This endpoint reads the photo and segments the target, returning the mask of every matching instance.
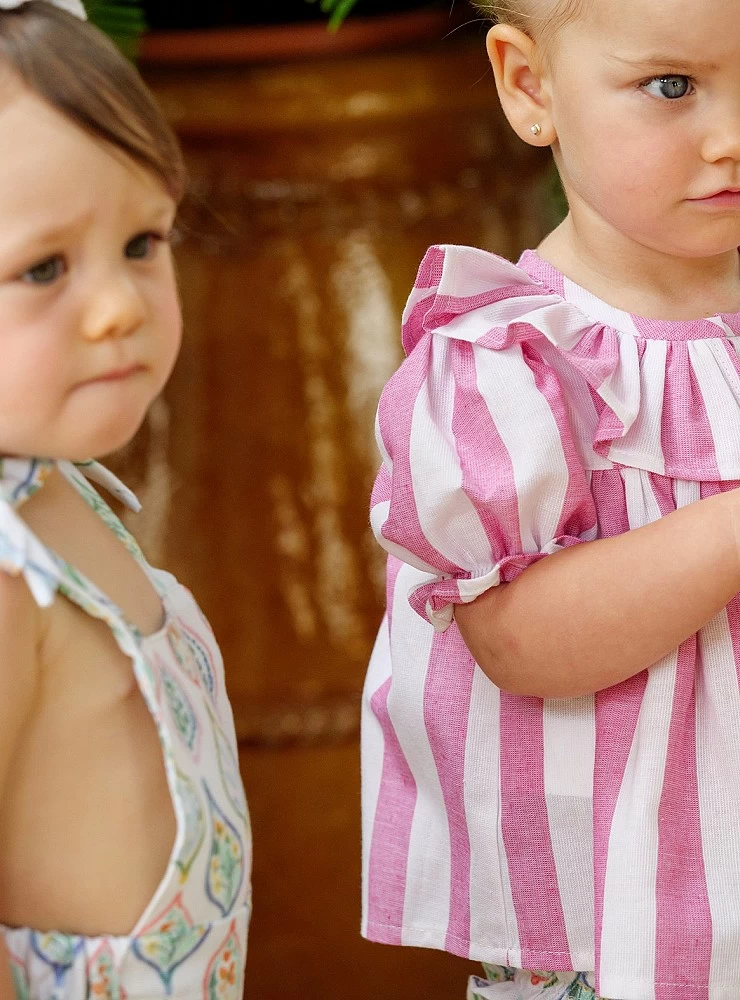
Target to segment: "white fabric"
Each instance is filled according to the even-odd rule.
[[[214,635],[189,591],[167,573],[150,566],[125,528],[87,480],[101,482],[133,510],[139,506],[135,496],[114,475],[94,462],[78,466],[62,461],[0,457],[0,571],[24,576],[39,605],[51,605],[57,592],[109,627],[121,652],[131,660],[131,670],[157,729],[178,831],[166,872],[130,935],[83,936],[0,925],[0,940],[7,949],[17,1000],[198,1000],[242,1000],[248,925],[251,912],[251,834],[247,806],[240,778],[235,729],[226,691],[224,665]],[[167,618],[161,629],[146,638],[95,584],[45,546],[22,519],[18,509],[40,489],[57,468],[135,558],[159,595]]]
[[[83,20],[87,20],[87,15],[83,3],[79,0],[44,0],[58,8],[67,12]],[[0,10],[13,10],[19,8],[29,1],[27,0],[0,0]]]

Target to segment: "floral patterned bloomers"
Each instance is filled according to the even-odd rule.
[[[529,971],[498,966],[484,965],[485,978],[474,976],[470,978],[467,1000],[601,1000],[604,999],[597,997],[592,973]]]
[[[132,509],[139,510],[137,499],[112,474],[96,463],[80,465],[31,459],[0,459],[0,569],[24,576],[39,606],[50,606],[58,592],[109,626],[121,650],[130,657],[140,689],[157,726],[177,821],[177,836],[166,874],[149,905],[130,936],[91,938],[0,927],[9,951],[17,1000],[241,1000],[250,912],[251,837],[247,806],[240,777],[233,720],[225,689],[223,663],[212,632],[189,591],[169,574],[149,567],[133,538],[88,481],[98,482]],[[42,485],[56,466],[144,567],[162,599],[167,621],[158,633],[144,638],[94,584],[40,543],[16,511]]]

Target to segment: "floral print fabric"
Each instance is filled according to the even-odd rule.
[[[135,496],[95,462],[82,466],[25,459],[0,460],[0,570],[24,575],[39,604],[49,605],[60,593],[91,615],[106,622],[123,652],[129,657],[141,691],[157,727],[177,821],[177,835],[167,872],[146,910],[129,936],[89,938],[29,929],[0,928],[8,948],[18,1000],[242,1000],[247,933],[250,914],[251,835],[246,801],[240,777],[233,720],[225,689],[223,663],[212,632],[189,591],[167,573],[150,568],[133,538],[87,480],[101,483],[133,509],[139,509]],[[56,465],[146,570],[161,597],[166,619],[162,630],[144,638],[94,584],[40,543],[17,514],[17,509],[42,486]]]
[[[519,970],[498,966],[484,965],[484,977],[472,976],[469,982],[467,1000],[607,1000],[596,995],[593,973],[575,972],[550,972]]]

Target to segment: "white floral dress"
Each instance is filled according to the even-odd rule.
[[[31,459],[0,459],[0,569],[24,577],[39,606],[49,606],[59,593],[109,626],[120,649],[130,658],[139,687],[157,726],[177,822],[177,835],[168,867],[158,890],[130,935],[93,938],[28,929],[0,928],[9,952],[18,1000],[238,1000],[242,998],[250,910],[251,838],[247,806],[240,777],[233,719],[225,689],[223,663],[212,632],[189,591],[167,573],[150,567],[130,534],[87,480],[97,481],[133,509],[140,507],[134,496],[103,467],[94,462],[82,466]],[[167,616],[163,628],[152,636],[143,637],[99,589],[37,539],[16,511],[40,487],[57,466],[141,564],[160,595]]]

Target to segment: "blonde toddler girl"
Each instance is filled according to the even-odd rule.
[[[473,998],[610,997],[625,1000],[737,1000],[740,985],[740,257],[740,1],[729,0],[493,0],[479,5],[497,21],[489,36],[489,52],[503,109],[522,140],[552,149],[569,203],[568,218],[516,264],[471,247],[434,246],[424,259],[404,317],[406,360],[382,393],[377,424],[383,463],[372,499],[372,523],[388,553],[388,608],[367,678],[364,723],[364,933],[375,941],[440,948],[487,963],[487,974],[470,981]]]

